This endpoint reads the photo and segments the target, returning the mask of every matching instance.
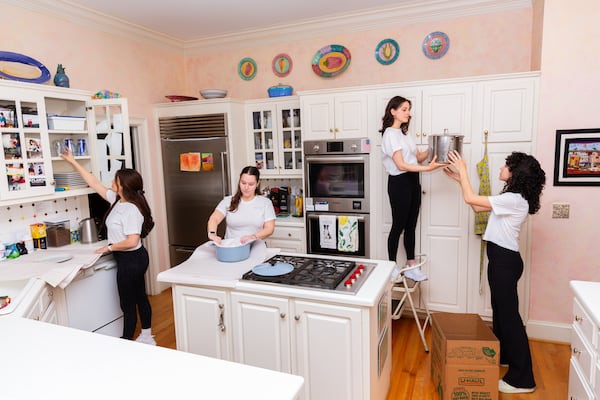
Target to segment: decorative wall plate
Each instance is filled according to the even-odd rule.
[[[398,44],[395,40],[391,39],[383,39],[376,47],[375,52],[375,56],[377,60],[380,64],[387,65],[391,64],[396,61],[399,55],[400,51]]]
[[[38,61],[30,57],[17,53],[2,51],[0,51],[0,76],[7,79],[33,83],[46,83],[50,78],[50,73],[46,67]]]
[[[241,78],[245,80],[252,80],[255,76],[257,72],[257,68],[256,63],[252,58],[243,58],[240,62],[238,68],[238,73]]]
[[[437,31],[431,33],[425,37],[422,45],[422,49],[425,56],[431,59],[438,59],[445,55],[449,48],[450,44],[449,38],[446,34],[442,32]]]
[[[321,48],[314,56],[312,62],[312,70],[318,75],[322,77],[332,77],[342,73],[347,69],[350,64],[351,59],[351,55],[348,49],[343,46],[333,44]]]
[[[293,64],[291,59],[289,55],[282,53],[275,56],[272,63],[272,67],[274,74],[280,77],[284,77],[288,75],[291,71]]]

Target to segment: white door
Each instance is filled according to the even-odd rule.
[[[231,360],[231,354],[228,331],[231,327],[229,326],[227,313],[229,312],[225,291],[207,289],[176,285],[173,292],[177,349],[183,351],[225,360]]]
[[[349,138],[360,138],[368,136],[367,126],[367,100],[368,98],[366,93],[358,93],[356,94],[344,94],[336,95],[334,101],[335,118],[334,119],[334,131],[336,139]]]
[[[365,398],[363,391],[362,374],[362,361],[361,351],[363,347],[361,331],[362,327],[361,309],[329,305],[295,300],[294,319],[296,337],[295,360],[295,369],[293,373],[303,376],[305,380],[302,399],[310,400],[328,400],[335,399],[356,400]],[[368,320],[363,323],[368,324]]]
[[[235,334],[234,351],[234,360],[237,362],[287,373],[291,373],[289,307],[287,299],[245,293],[233,292],[231,296],[232,308],[232,323]]]

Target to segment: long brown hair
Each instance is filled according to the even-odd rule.
[[[390,99],[388,103],[383,117],[382,118],[382,127],[379,132],[383,135],[383,134],[387,128],[392,126],[394,122],[394,117],[391,113],[391,110],[395,110],[399,108],[403,103],[408,102],[409,107],[413,107],[411,101],[401,96],[395,96]],[[409,127],[410,120],[409,116],[409,121],[401,124],[400,128],[405,136],[407,132]]]
[[[124,168],[117,171],[114,179],[117,180],[122,188],[123,197],[126,201],[135,205],[143,216],[145,221],[142,223],[141,237],[145,238],[153,228],[155,224],[153,220],[150,208],[144,195],[143,184],[143,180],[140,174],[135,170],[128,168]],[[106,219],[121,197],[117,194],[116,200],[111,206],[105,215],[103,223],[105,225]]]
[[[260,191],[258,183],[260,178],[260,173],[257,167],[251,166],[247,166],[242,169],[240,176],[240,180],[238,180],[238,187],[236,192],[234,196],[232,197],[229,209],[229,211],[234,212],[236,211],[239,205],[241,199],[242,193],[239,186],[239,182],[241,179],[242,175],[247,174],[255,176],[257,181],[257,185],[255,191],[255,195],[260,195]]]

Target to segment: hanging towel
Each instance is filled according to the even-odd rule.
[[[320,247],[324,249],[336,249],[337,242],[336,225],[336,217],[332,215],[319,215],[320,244]]]
[[[484,135],[485,139],[484,144],[484,157],[477,165],[477,170],[480,181],[478,194],[482,196],[491,196],[491,191],[487,145],[488,132],[485,130]],[[482,236],[486,229],[490,213],[486,211],[475,212],[475,217],[474,230],[475,234]],[[483,291],[484,279],[483,279],[485,251],[486,246],[485,242],[481,237],[480,256],[480,266],[479,287],[480,295]]]
[[[337,250],[345,252],[354,252],[358,251],[358,221],[357,217],[351,216],[338,216],[338,243]]]

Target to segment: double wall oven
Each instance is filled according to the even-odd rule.
[[[354,139],[311,141],[304,141],[305,188],[306,203],[307,247],[308,253],[328,255],[360,257],[369,258],[369,235],[370,231],[369,216],[370,189],[369,182],[369,162],[370,144],[369,139]],[[332,231],[324,232],[322,222],[326,215],[330,221],[335,220],[335,228],[332,232],[338,232],[340,217],[355,217],[358,223],[356,244],[349,249],[340,249],[341,246],[324,245],[323,235]]]

